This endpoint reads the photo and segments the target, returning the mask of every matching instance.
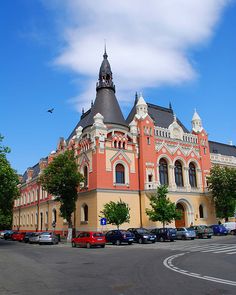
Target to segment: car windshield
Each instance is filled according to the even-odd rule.
[[[101,233],[95,233],[94,232],[93,237],[103,237],[105,235]]]
[[[146,229],[137,229],[137,232],[141,234],[149,234],[149,231]]]
[[[185,229],[192,231],[194,230],[194,229],[190,227]]]

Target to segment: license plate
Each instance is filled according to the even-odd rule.
[[[97,238],[98,241],[101,241],[103,239],[101,238]]]
[[[154,240],[154,238],[150,238],[150,240]]]
[[[133,241],[133,239],[128,239],[129,241]]]

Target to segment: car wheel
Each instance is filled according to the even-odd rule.
[[[121,241],[119,240],[117,240],[116,243],[117,246],[120,246],[121,245]]]
[[[231,235],[235,235],[234,231],[232,229],[230,232]]]
[[[139,244],[142,244],[143,242],[142,238],[139,238],[138,241]]]
[[[211,236],[207,236],[208,239],[211,239]]]
[[[74,242],[72,242],[72,247],[76,247],[76,243]]]
[[[90,243],[86,243],[86,247],[87,249],[91,248],[91,244]]]
[[[183,235],[182,238],[182,240],[186,240],[186,236]]]
[[[153,240],[152,243],[155,243],[157,241]]]
[[[160,237],[159,240],[160,242],[164,242],[164,238],[162,237]]]
[[[194,237],[192,237],[191,240],[194,240]]]
[[[100,248],[105,248],[105,244],[100,246],[102,247]]]
[[[128,242],[128,245],[132,245],[132,242]]]

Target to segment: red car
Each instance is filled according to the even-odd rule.
[[[17,241],[22,242],[24,239],[26,232],[16,232],[12,234],[12,239],[13,241]]]
[[[72,247],[78,247],[76,246],[91,248],[89,247],[95,246],[99,246],[103,248],[105,247],[106,240],[104,234],[100,232],[80,232],[78,236],[77,237],[72,239]]]

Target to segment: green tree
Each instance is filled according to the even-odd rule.
[[[13,203],[15,198],[19,195],[19,191],[17,186],[19,182],[18,176],[15,170],[11,168],[11,166],[9,162],[6,157],[6,153],[10,152],[10,148],[2,146],[3,137],[0,134],[0,210],[0,217],[1,215],[0,221],[0,225],[1,227],[6,226],[11,227],[12,215]]]
[[[104,207],[103,211],[101,211],[101,212],[106,219],[108,224],[116,225],[119,230],[119,226],[124,223],[127,222],[129,223],[130,219],[130,209],[127,203],[123,202],[120,198],[120,201],[116,202],[110,201],[110,202],[105,204]]]
[[[158,221],[162,222],[164,228],[166,224],[167,224],[171,222],[176,219],[181,219],[181,214],[176,208],[176,207],[175,203],[172,203],[167,196],[168,190],[166,186],[165,185],[157,188],[157,192],[156,193],[151,195],[150,198],[150,204],[152,208],[153,209],[146,209],[146,213],[148,216],[150,220],[155,222]]]
[[[211,170],[208,179],[208,187],[212,195],[215,204],[216,214],[217,218],[224,218],[228,222],[228,218],[234,216],[235,211],[236,207],[236,169],[234,168],[222,167],[218,166],[214,166]]]
[[[78,196],[78,188],[79,184],[83,181],[83,177],[78,171],[78,166],[76,162],[76,158],[73,151],[65,151],[64,153],[60,154],[54,158],[52,162],[44,169],[42,174],[39,180],[41,183],[43,188],[49,193],[57,197],[55,200],[60,202],[60,212],[62,217],[67,220],[69,228],[72,228],[72,214],[76,207],[76,203]]]

